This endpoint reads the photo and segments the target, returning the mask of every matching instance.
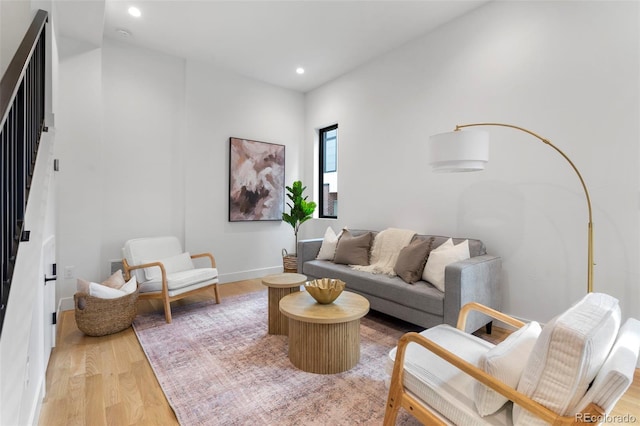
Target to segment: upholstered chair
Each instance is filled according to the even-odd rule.
[[[163,301],[166,322],[170,324],[172,320],[170,302],[189,296],[198,292],[205,291],[213,287],[216,303],[220,303],[220,298],[218,290],[218,273],[214,256],[210,253],[192,254],[184,252],[178,239],[172,236],[161,237],[141,238],[128,240],[123,247],[123,265],[126,280],[134,273],[139,284],[139,299],[159,299]],[[206,267],[198,267],[196,262],[204,262],[200,258],[208,261]]]
[[[425,424],[434,425],[532,425],[598,423],[603,421],[632,382],[640,348],[640,321],[629,317],[621,327],[621,312],[617,299],[603,293],[589,293],[566,311],[542,326],[534,322],[526,323],[476,303],[467,304],[461,311],[457,327],[439,325],[419,333],[407,333],[390,353],[387,365],[392,374],[384,425],[394,425],[399,408],[403,408]],[[517,329],[503,341],[495,345],[464,331],[467,313],[477,310]]]

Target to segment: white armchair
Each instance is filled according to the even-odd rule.
[[[127,281],[133,273],[139,284],[139,299],[147,299],[151,298],[163,300],[166,322],[170,324],[172,320],[170,302],[174,301],[213,287],[216,303],[220,303],[220,298],[218,290],[218,273],[214,256],[210,253],[192,254],[183,252],[180,242],[176,237],[169,236],[167,237],[141,238],[129,240],[125,243],[123,250],[123,267]],[[211,267],[196,267],[192,259],[204,258],[208,259]]]
[[[461,310],[457,328],[446,325],[440,325],[419,333],[406,333],[390,353],[387,367],[392,373],[384,424],[393,426],[401,407],[424,423],[431,425],[558,425],[602,422],[633,381],[640,345],[640,321],[630,318],[620,328],[620,309],[616,299],[604,294],[590,293],[565,312],[552,320],[541,331],[536,322],[527,324],[479,304],[471,302]],[[464,332],[466,317],[471,310],[477,310],[518,329],[497,346]]]

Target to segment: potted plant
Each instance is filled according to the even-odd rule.
[[[286,202],[290,209],[289,213],[283,212],[282,216],[282,220],[291,225],[294,229],[295,241],[295,247],[297,251],[298,235],[298,231],[301,224],[312,218],[312,215],[316,207],[316,203],[312,201],[307,201],[308,197],[303,195],[305,188],[300,180],[293,182],[292,187],[286,186],[287,196],[291,202]],[[283,248],[283,259],[285,272],[295,272],[297,269],[297,253],[289,255]]]

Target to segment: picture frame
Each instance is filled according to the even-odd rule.
[[[229,222],[254,221],[281,221],[285,202],[285,145],[276,144],[234,137],[230,137],[229,142]]]

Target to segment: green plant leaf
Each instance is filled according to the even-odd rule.
[[[308,196],[303,196],[307,186],[303,186],[302,182],[298,180],[293,182],[292,186],[285,186],[286,190],[288,191],[287,196],[291,202],[286,204],[289,208],[289,213],[282,212],[282,220],[289,224],[293,227],[297,245],[297,235],[299,227],[301,224],[312,218],[312,216],[317,206],[315,202],[311,201],[307,201]]]

